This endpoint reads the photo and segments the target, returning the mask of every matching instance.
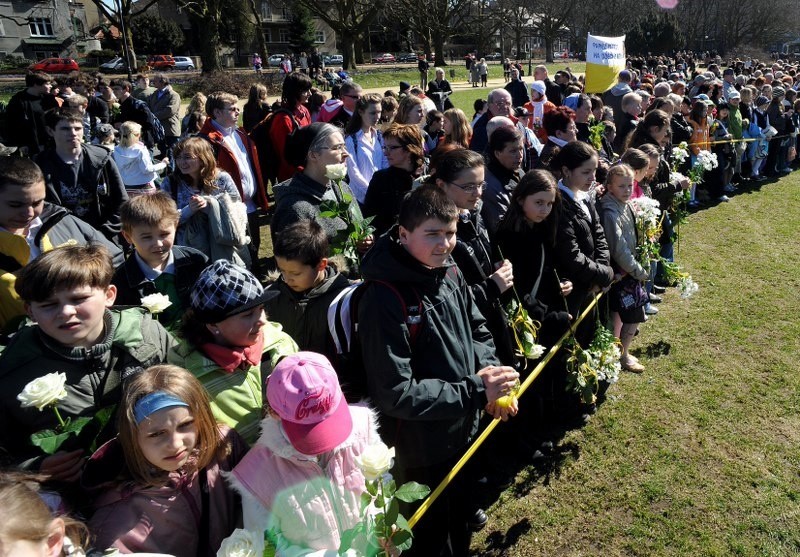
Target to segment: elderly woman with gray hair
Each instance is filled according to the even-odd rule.
[[[275,186],[274,190],[276,207],[271,223],[271,232],[273,239],[286,227],[301,220],[316,220],[326,232],[330,241],[334,242],[337,235],[347,227],[343,219],[336,217],[321,217],[320,212],[320,205],[323,201],[330,200],[341,202],[345,196],[350,196],[350,214],[361,217],[361,212],[353,194],[345,182],[334,183],[328,176],[327,165],[343,164],[348,155],[345,149],[345,141],[340,129],[330,124],[317,122],[303,128],[299,128],[289,136],[286,145],[285,156],[290,165],[304,169],[295,173],[293,177]],[[371,245],[371,239],[358,248],[364,251]]]

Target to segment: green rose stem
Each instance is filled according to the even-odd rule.
[[[66,426],[65,422],[61,416],[57,406],[53,405],[52,408],[59,422],[61,428],[63,429]]]
[[[378,479],[379,491],[381,495],[383,503],[382,507],[384,519],[383,523],[383,539],[389,542],[391,538],[391,525],[387,525],[385,519],[388,513],[387,503],[387,499],[384,494],[383,474],[381,474]],[[384,549],[383,553],[385,557],[391,557],[389,554],[388,549]]]

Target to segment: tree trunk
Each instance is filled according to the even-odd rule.
[[[549,33],[544,33],[543,35],[545,46],[545,59],[546,63],[551,64],[554,62],[553,55],[553,40]]]
[[[221,71],[223,67],[219,52],[220,37],[219,32],[219,25],[217,21],[211,18],[203,19],[198,18],[198,22],[201,26],[201,36],[206,37],[201,43],[201,58],[203,66],[202,71],[206,73]]]
[[[364,50],[364,41],[360,40],[357,40],[354,45],[354,51],[356,64],[364,64],[365,62],[363,48]]]
[[[343,32],[339,34],[341,42],[342,54],[344,60],[343,63],[343,68],[346,70],[353,70],[357,69],[355,61],[355,46],[354,48],[355,41],[352,35]]]
[[[258,51],[265,61],[268,56],[263,24],[260,12],[256,4],[256,0],[249,0],[249,5],[256,23],[255,35],[256,33],[256,40],[258,47]]]
[[[521,49],[522,41],[522,35],[521,30],[518,28],[514,31],[515,37],[516,57],[519,58],[521,54],[522,48]],[[506,56],[508,55],[505,51],[502,56]]]
[[[436,34],[434,38],[434,49],[436,54],[435,65],[439,67],[447,66],[446,53],[445,53],[443,36],[440,34]]]

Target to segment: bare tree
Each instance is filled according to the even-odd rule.
[[[319,0],[297,0],[298,3],[304,6],[312,13],[324,21],[336,32],[341,43],[345,69],[356,69],[356,58],[355,43],[368,32],[369,26],[384,7],[384,0],[333,0],[320,2]]]
[[[145,12],[151,6],[155,4],[158,0],[141,0],[137,2],[133,0],[115,0],[110,4],[102,0],[92,0],[99,10],[109,21],[113,25],[122,32],[123,28],[125,30],[122,39],[126,44],[130,59],[128,59],[128,66],[131,70],[135,70],[137,66],[131,30],[131,22],[134,17]]]

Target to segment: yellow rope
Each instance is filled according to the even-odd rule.
[[[409,527],[413,527],[441,494],[500,422],[496,417],[481,433],[436,488],[420,506],[408,521]],[[517,397],[521,396],[533,382],[562,346],[565,341],[572,336],[572,332],[594,307],[603,294],[595,296],[595,297],[570,328],[548,352],[521,385]]]

